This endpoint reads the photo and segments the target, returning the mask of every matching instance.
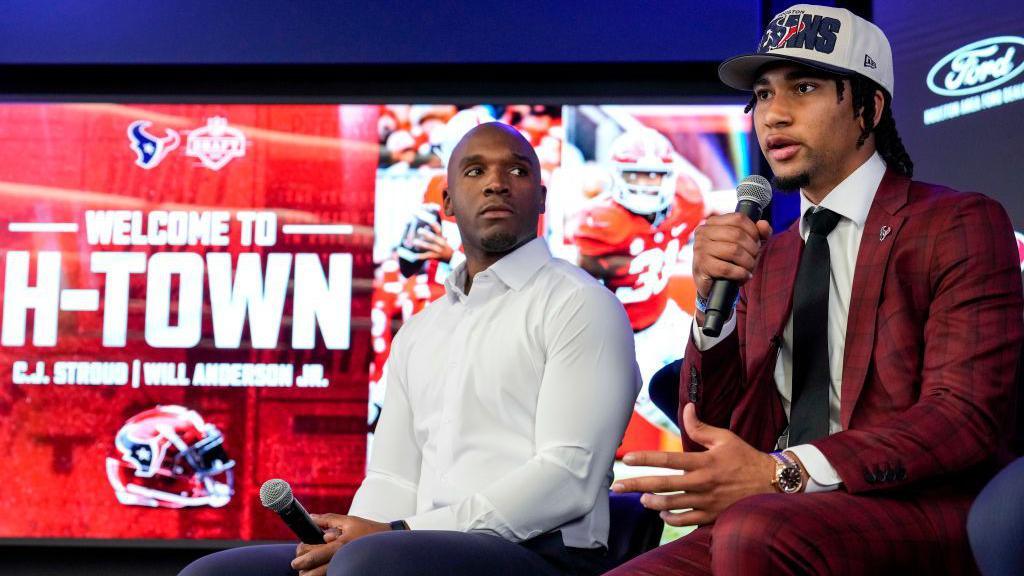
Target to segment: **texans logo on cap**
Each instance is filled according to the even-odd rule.
[[[800,10],[789,10],[778,15],[768,26],[759,44],[758,52],[763,53],[782,48],[801,48],[817,51],[829,55],[835,48],[837,36],[843,24],[838,19]]]
[[[845,76],[858,74],[875,82],[892,96],[894,83],[891,50],[888,40],[878,27],[846,9],[805,4],[798,4],[778,14],[771,20],[759,42],[755,53],[738,56],[723,62],[719,68],[719,77],[728,85],[741,90],[750,90],[762,67],[773,62],[790,62]]]

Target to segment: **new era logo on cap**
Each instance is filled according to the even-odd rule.
[[[719,69],[719,76],[728,86],[750,91],[761,67],[772,62],[787,61],[817,68],[843,75],[858,74],[871,79],[892,95],[894,85],[891,51],[888,40],[877,26],[845,9],[825,6],[798,4],[780,13],[771,20],[759,42],[756,53],[736,57],[723,62]]]

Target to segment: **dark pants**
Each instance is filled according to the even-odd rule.
[[[442,531],[396,531],[372,534],[342,546],[328,565],[328,576],[399,575],[477,576],[483,574],[490,576],[520,576],[528,574],[540,576],[597,575],[610,568],[603,551],[566,548],[562,543],[560,533],[551,533],[520,544],[513,544],[499,537],[485,534]],[[185,568],[178,576],[295,576],[296,572],[289,567],[295,556],[296,544],[243,547],[222,551],[199,559]]]
[[[967,527],[970,544],[979,568],[985,576],[1012,575],[1024,574],[1024,458],[1019,458],[994,477],[978,496],[970,510]]]
[[[913,574],[943,574],[964,575],[976,573],[966,539],[966,518],[971,498],[916,500],[908,497],[856,496],[840,491],[812,494],[765,494],[742,499],[721,513],[713,525],[702,527],[681,539],[664,545],[640,556],[611,572],[612,576],[740,576],[821,574],[840,575]]]

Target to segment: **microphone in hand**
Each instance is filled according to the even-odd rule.
[[[260,498],[263,506],[277,513],[294,534],[299,537],[302,542],[308,544],[324,544],[324,531],[313,522],[306,510],[294,496],[289,484],[285,481],[280,479],[272,479],[265,482],[260,488]]]
[[[704,322],[702,328],[703,334],[710,337],[716,337],[720,335],[724,325],[730,316],[738,294],[739,286],[735,281],[719,278],[714,280],[708,296]],[[763,211],[771,201],[772,195],[771,186],[767,179],[759,175],[751,175],[744,179],[737,187],[738,202],[736,212],[742,214],[755,223],[760,219]]]

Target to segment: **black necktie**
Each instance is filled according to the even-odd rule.
[[[830,278],[830,257],[827,235],[834,229],[842,216],[827,209],[811,210],[805,215],[811,228],[802,253],[794,289],[793,304],[793,371],[790,419],[789,446],[797,445],[827,436],[829,429],[829,404],[830,376],[828,346],[828,309]]]

